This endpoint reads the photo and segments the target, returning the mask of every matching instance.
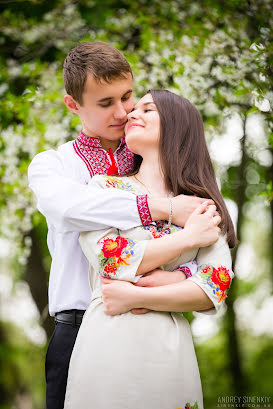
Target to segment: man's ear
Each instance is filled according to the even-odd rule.
[[[64,102],[68,109],[72,112],[78,114],[79,109],[79,105],[78,102],[76,102],[72,96],[67,94],[67,95],[64,96]]]

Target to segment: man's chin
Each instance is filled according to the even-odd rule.
[[[111,133],[112,138],[110,139],[114,140],[118,140],[121,139],[125,136],[124,129],[116,129],[113,133],[113,129]]]

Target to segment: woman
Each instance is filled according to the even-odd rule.
[[[206,310],[210,306],[217,310],[222,305],[233,276],[228,242],[233,247],[235,240],[233,226],[217,186],[212,166],[206,146],[201,117],[189,101],[167,91],[151,91],[138,102],[135,110],[129,115],[126,130],[126,141],[130,149],[137,155],[135,172],[128,177],[121,178],[106,176],[95,176],[91,182],[104,189],[113,188],[129,190],[137,195],[170,196],[170,218],[168,222],[156,223],[145,228],[141,226],[127,231],[118,231],[112,228],[104,231],[82,233],[80,239],[81,246],[90,263],[90,281],[93,297],[85,316],[71,357],[65,404],[65,409],[79,408],[112,409],[169,409],[186,407],[203,408],[201,383],[189,325],[180,311]],[[198,272],[181,283],[152,288],[145,288],[134,286],[142,275],[158,267],[171,271],[193,260],[197,262]],[[200,206],[191,216],[183,229],[171,224],[172,204],[171,197],[180,193],[201,195],[214,200],[221,217],[215,211],[215,206]],[[132,315],[130,309],[140,307],[154,310],[147,314]],[[104,278],[102,283],[99,276],[126,281],[108,280]]]

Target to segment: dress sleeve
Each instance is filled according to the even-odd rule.
[[[214,245],[213,245],[199,249],[196,259],[198,268],[197,273],[187,279],[199,285],[208,296],[214,304],[214,308],[206,311],[198,311],[207,314],[216,314],[224,304],[224,301],[227,296],[234,274],[232,270],[232,261],[229,247],[226,241],[226,237],[222,234]]]
[[[55,228],[58,232],[85,231],[103,229],[113,226],[119,229],[125,230],[130,229],[141,224],[142,218],[144,222],[147,219],[143,215],[148,215],[148,209],[147,200],[140,198],[138,204],[135,195],[129,192],[113,189],[99,189],[95,182],[88,185],[79,183],[73,180],[66,175],[63,163],[63,158],[59,151],[50,150],[36,155],[29,166],[28,172],[29,186],[36,196],[38,209]]]
[[[148,240],[140,240],[138,241],[128,237],[123,237],[119,235],[117,229],[111,228],[112,229],[89,232],[84,232],[80,234],[79,241],[83,251],[93,269],[96,269],[100,275],[106,278],[116,279],[130,281],[136,283],[142,275],[135,275],[143,258]]]

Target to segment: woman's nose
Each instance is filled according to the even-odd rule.
[[[127,115],[128,120],[132,119],[136,119],[138,117],[137,110],[135,109]]]

